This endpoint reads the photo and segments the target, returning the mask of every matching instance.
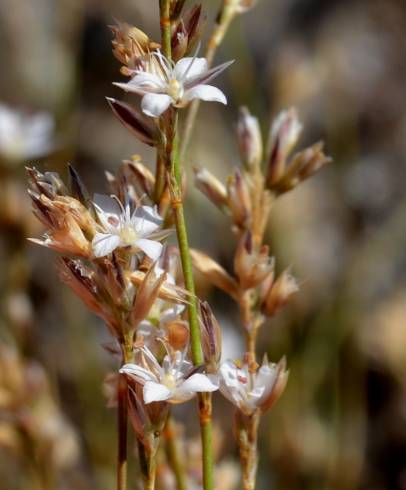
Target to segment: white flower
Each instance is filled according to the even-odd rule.
[[[163,56],[159,50],[150,54],[150,61],[144,65],[145,70],[134,70],[134,77],[127,83],[114,83],[125,91],[137,93],[142,96],[141,108],[146,115],[153,117],[158,117],[172,105],[176,107],[184,107],[194,99],[219,102],[224,104],[228,103],[222,91],[215,87],[207,84],[212,79],[229,66],[232,62],[225,63],[209,70],[206,58],[188,57],[182,58],[175,64]]]
[[[185,359],[185,355],[179,351],[176,351],[173,356],[166,355],[161,366],[151,352],[146,346],[140,349],[142,354],[143,366],[131,363],[125,365],[120,369],[120,373],[124,373],[133,378],[139,383],[143,384],[143,395],[144,403],[148,404],[152,402],[165,401],[175,404],[187,401],[194,397],[197,392],[209,392],[216,391],[218,387],[213,378],[201,373],[196,373],[192,374],[194,369],[193,365]]]
[[[46,155],[52,149],[51,139],[54,127],[53,118],[47,113],[39,113],[31,115],[13,110],[4,105],[0,104],[0,153],[6,160],[13,161],[18,161],[35,158]]]
[[[220,368],[219,373],[220,390],[222,394],[245,414],[250,415],[258,408],[264,412],[269,409],[282,393],[287,381],[287,373],[285,370],[285,360],[283,359],[277,364],[268,363],[266,358],[260,368],[252,367],[246,363],[236,363],[229,360],[223,363]]]
[[[153,260],[158,260],[162,250],[162,244],[156,239],[163,238],[167,232],[158,231],[163,220],[155,208],[147,206],[138,207],[132,212],[128,203],[124,208],[118,200],[105,196],[97,195],[94,203],[98,217],[102,227],[103,231],[95,234],[92,242],[93,252],[96,257],[103,257],[113,252],[116,248],[127,247],[142,251]]]

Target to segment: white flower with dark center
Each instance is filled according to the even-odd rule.
[[[220,391],[224,396],[241,410],[244,414],[249,416],[259,409],[263,412],[267,411],[281,395],[286,385],[288,373],[285,370],[285,360],[283,359],[277,364],[269,363],[265,358],[262,365],[259,369],[257,365],[252,366],[246,363],[227,361],[222,364],[219,371],[219,375]]]
[[[139,365],[130,363],[125,365],[120,369],[120,373],[126,374],[138,382],[143,385],[143,397],[145,405],[154,402],[165,401],[175,404],[187,401],[194,397],[197,392],[210,392],[215,391],[219,388],[213,378],[201,373],[196,373],[193,364],[185,359],[185,355],[181,352],[177,351],[172,355],[166,355],[161,366],[150,350],[146,346],[140,349],[142,357],[142,365]]]
[[[115,249],[120,248],[129,247],[135,250],[140,250],[153,260],[157,260],[161,253],[163,245],[158,240],[167,235],[167,232],[159,229],[163,221],[155,208],[147,206],[141,206],[132,211],[129,204],[123,206],[118,199],[111,197],[97,195],[94,205],[103,231],[95,234],[92,243],[93,252],[96,257],[102,257],[112,253]]]
[[[0,155],[10,161],[18,161],[35,158],[46,155],[52,148],[52,144],[51,140],[54,127],[54,123],[52,117],[47,113],[37,113],[32,115],[14,110],[4,105],[0,104]]]
[[[141,108],[146,115],[153,117],[158,117],[171,106],[178,107],[184,107],[192,100],[197,99],[219,102],[225,104],[227,103],[226,97],[221,90],[207,83],[218,75],[233,62],[228,62],[211,69],[209,69],[206,58],[188,57],[180,59],[176,64],[168,59],[158,50],[150,54],[150,62],[145,64],[144,70],[134,70],[134,77],[127,83],[114,83],[118,86],[128,92],[132,92],[142,96]]]

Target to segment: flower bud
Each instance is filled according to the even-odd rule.
[[[258,166],[260,165],[262,157],[262,137],[258,121],[256,117],[252,116],[246,107],[241,107],[237,127],[237,135],[240,153],[243,163],[248,168]]]
[[[254,247],[251,231],[247,231],[241,238],[234,259],[234,270],[239,279],[241,287],[244,289],[256,288],[265,278],[271,274],[274,268],[274,258],[269,257],[269,248],[264,245],[258,251]]]
[[[275,120],[272,125],[268,141],[267,159],[268,159],[267,185],[271,190],[284,175],[286,164],[286,160],[296,143],[302,130],[302,126],[298,119],[297,113],[295,109],[291,109],[281,112]]]
[[[263,299],[262,308],[265,314],[269,316],[273,316],[289,301],[293,294],[299,290],[298,282],[286,269],[273,283]]]
[[[235,169],[234,175],[228,177],[227,188],[228,193],[227,198],[228,206],[235,224],[240,228],[245,228],[251,221],[252,204],[248,186],[245,176],[242,175],[239,169]]]
[[[150,146],[155,146],[159,139],[159,131],[152,118],[146,117],[137,109],[125,103],[113,98],[106,98],[113,112],[120,122],[135,136],[142,142]]]
[[[195,185],[201,192],[207,196],[209,200],[221,210],[224,211],[227,207],[227,192],[225,186],[212,174],[204,168],[194,167],[195,177]]]

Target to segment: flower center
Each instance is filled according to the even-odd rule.
[[[132,226],[126,226],[122,228],[121,229],[119,235],[122,242],[128,245],[132,245],[139,237],[138,233],[136,232]]]
[[[175,101],[176,101],[182,98],[183,94],[183,87],[181,83],[177,80],[175,79],[171,79],[168,84],[168,88],[167,91],[169,96]]]
[[[162,382],[167,388],[171,390],[175,388],[176,386],[176,382],[175,378],[172,374],[166,373],[163,377]]]

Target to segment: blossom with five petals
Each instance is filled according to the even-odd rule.
[[[206,84],[218,75],[233,62],[227,62],[211,69],[210,70],[206,58],[188,57],[180,59],[176,64],[167,58],[158,50],[150,54],[149,62],[141,69],[133,69],[134,77],[127,83],[116,83],[114,84],[128,92],[132,92],[142,96],[141,107],[144,113],[152,117],[158,117],[171,106],[178,107],[185,107],[190,101],[197,99],[219,102],[226,105],[227,101],[223,92],[216,87]]]
[[[139,349],[142,356],[142,365],[130,363],[126,364],[120,369],[120,373],[127,375],[143,385],[143,397],[145,405],[153,402],[166,401],[173,404],[181,403],[189,400],[194,397],[197,392],[210,392],[218,390],[218,385],[213,377],[201,373],[197,373],[192,363],[185,359],[185,354],[179,351],[166,355],[161,366],[150,350],[146,346]]]
[[[162,245],[158,240],[167,235],[167,231],[163,232],[160,228],[163,221],[155,208],[148,206],[141,206],[132,211],[130,205],[126,203],[125,207],[116,199],[108,196],[96,195],[94,206],[103,231],[96,233],[92,241],[93,254],[97,257],[102,257],[112,253],[115,249],[120,248],[129,247],[136,250],[140,250],[153,260],[158,260],[162,250]]]

